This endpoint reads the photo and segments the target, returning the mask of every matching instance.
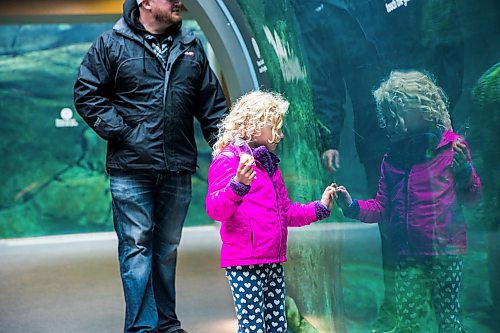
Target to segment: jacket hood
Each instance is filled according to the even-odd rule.
[[[463,138],[459,137],[461,136],[457,134],[451,130],[445,130],[438,145],[437,145],[436,149],[438,149],[450,143]]]
[[[126,0],[123,5],[123,19],[124,19],[128,26],[137,31],[146,32],[146,31],[143,26],[139,21],[139,7],[136,0]]]

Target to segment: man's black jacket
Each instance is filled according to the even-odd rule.
[[[322,129],[323,150],[338,149],[340,142],[340,135],[344,125],[346,91],[351,99],[354,116],[354,136],[358,154],[362,163],[381,159],[388,147],[385,131],[379,128],[375,102],[372,93],[389,74],[393,70],[415,69],[432,73],[440,86],[444,89],[450,100],[450,114],[461,94],[464,65],[464,45],[457,13],[456,0],[439,1],[425,0],[400,1],[384,0],[289,0],[296,12],[313,89],[315,110],[319,120],[327,127]],[[401,5],[390,12],[389,8],[393,2]]]
[[[217,79],[210,68],[201,43],[192,33],[179,29],[172,34],[173,41],[167,63],[163,64],[145,39],[143,33],[131,26],[130,21],[122,18],[116,24],[112,30],[102,34],[91,47],[82,62],[74,88],[74,98],[77,111],[91,128],[100,136],[108,142],[106,170],[120,170],[124,171],[151,170],[162,172],[196,172],[197,152],[194,134],[194,117],[200,122],[204,137],[209,143],[213,143],[218,130],[217,124],[227,110],[227,103]]]

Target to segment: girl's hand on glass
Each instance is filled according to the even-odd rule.
[[[235,177],[235,180],[241,184],[250,185],[252,181],[256,178],[256,172],[253,168],[254,162],[252,156],[252,159],[244,158],[240,158],[240,160]]]
[[[336,197],[335,193],[335,189],[333,186],[333,182],[331,185],[326,187],[323,194],[321,199],[321,203],[325,206],[330,210],[332,209],[334,201]]]
[[[334,183],[333,185],[335,189],[336,197],[337,204],[341,207],[339,208],[345,209],[349,207],[352,203],[353,201],[349,193],[345,187],[343,186],[338,186],[338,185]]]

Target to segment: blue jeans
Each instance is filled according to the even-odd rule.
[[[175,312],[175,278],[177,255],[177,248],[180,242],[182,229],[191,198],[191,177],[190,173],[176,174],[160,174],[152,172],[128,173],[110,171],[110,180],[114,225],[118,238],[118,251],[121,277],[125,296],[126,310],[124,332],[138,332],[143,333],[157,330],[161,332],[169,333],[181,327]]]

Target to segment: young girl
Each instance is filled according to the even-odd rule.
[[[288,331],[285,310],[285,290],[284,271],[281,263],[286,261],[287,228],[303,226],[327,217],[333,204],[333,186],[327,186],[320,200],[306,204],[292,203],[288,197],[278,164],[281,160],[273,153],[284,136],[281,130],[284,116],[290,104],[279,95],[271,92],[255,91],[243,96],[235,103],[230,112],[221,124],[218,140],[214,147],[214,158],[209,169],[208,180],[208,194],[206,200],[206,209],[209,217],[222,223],[220,232],[222,240],[221,259],[221,267],[225,268],[233,296],[238,322],[238,333],[249,332],[263,333]]]
[[[452,131],[445,94],[427,75],[416,71],[393,71],[388,78],[374,93],[378,109],[379,123],[387,129],[391,145],[382,163],[378,192],[375,198],[367,201],[353,200],[344,186],[336,187],[337,202],[346,216],[370,223],[388,221],[393,242],[399,254],[396,276],[396,299],[399,327],[398,332],[421,332],[422,328],[419,322],[425,309],[426,297],[430,294],[440,332],[464,332],[460,319],[459,291],[462,277],[463,257],[466,251],[466,223],[459,204],[477,202],[481,194],[480,181],[473,167],[467,145],[461,137]]]

